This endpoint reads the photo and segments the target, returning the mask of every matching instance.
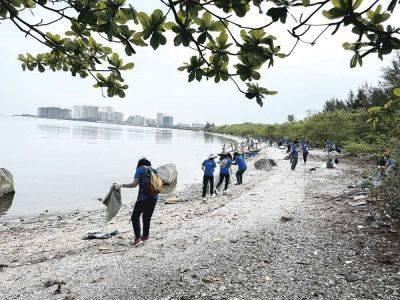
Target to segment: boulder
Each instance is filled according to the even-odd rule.
[[[159,174],[162,180],[163,184],[167,185],[171,184],[176,181],[178,176],[178,172],[176,167],[175,164],[171,164],[173,163],[169,164],[163,165],[156,169],[156,170]]]
[[[263,170],[270,171],[272,168],[271,161],[270,163],[269,159],[260,159],[254,162],[254,167],[259,170]]]
[[[7,170],[3,168],[0,168],[0,196],[2,196],[9,193],[14,192],[14,186],[13,177],[11,173]]]

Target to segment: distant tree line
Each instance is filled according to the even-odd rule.
[[[352,89],[349,93],[346,99],[342,99],[332,98],[326,101],[323,108],[323,112],[331,112],[337,110],[348,110],[350,111],[360,109],[367,109],[374,106],[382,106],[393,98],[393,90],[398,87],[400,87],[400,52],[397,52],[391,61],[390,66],[382,69],[383,73],[381,77],[381,81],[378,82],[377,86],[370,86],[367,82],[358,88],[355,93]]]
[[[208,128],[209,131],[228,134],[276,139],[283,136],[293,139],[305,137],[309,140],[312,146],[322,146],[326,140],[333,140],[353,153],[383,153],[390,145],[392,141],[400,138],[400,117],[398,108],[391,108],[391,118],[380,118],[374,127],[371,121],[371,110],[376,110],[380,114],[379,108],[388,106],[396,96],[392,91],[400,86],[400,53],[396,53],[389,66],[383,69],[381,79],[375,87],[365,83],[355,91],[350,91],[346,99],[331,99],[325,102],[322,112],[310,113],[302,120],[296,120],[293,114],[287,115],[287,122],[280,124],[271,124],[249,123],[218,126]]]

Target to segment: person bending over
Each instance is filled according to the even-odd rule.
[[[237,152],[235,152],[234,155],[233,160],[234,158],[234,164],[238,166],[238,169],[236,173],[237,185],[239,185],[243,183],[243,175],[247,169],[247,166],[245,161],[243,157]]]

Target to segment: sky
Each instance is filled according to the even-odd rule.
[[[45,73],[23,71],[17,57],[21,53],[39,53],[42,47],[5,21],[0,26],[0,43],[1,47],[0,64],[2,71],[0,75],[1,84],[0,93],[0,114],[14,114],[27,113],[36,114],[38,106],[57,106],[70,108],[75,105],[113,106],[116,110],[124,113],[125,117],[136,114],[154,118],[158,111],[174,116],[175,123],[210,122],[217,124],[226,124],[248,122],[275,123],[285,121],[288,114],[293,114],[300,120],[310,111],[319,111],[328,98],[345,98],[350,89],[354,89],[366,82],[373,84],[379,80],[381,68],[388,64],[389,56],[382,61],[372,55],[366,58],[362,68],[350,69],[349,64],[352,53],[342,48],[343,42],[352,40],[353,36],[347,32],[348,28],[333,37],[328,34],[314,46],[300,44],[292,55],[284,59],[277,58],[273,68],[265,68],[261,70],[262,78],[260,85],[279,92],[276,96],[266,98],[262,108],[239,92],[231,82],[216,84],[211,81],[187,83],[187,73],[176,70],[195,53],[186,49],[176,48],[170,43],[156,51],[148,47],[139,49],[137,54],[127,60],[135,63],[134,69],[125,73],[124,78],[130,87],[125,98],[103,98],[100,90],[92,87],[94,83],[91,79],[73,78],[70,73],[58,72],[54,73],[50,71]],[[283,52],[290,50],[293,41],[283,30],[276,27],[267,31],[277,37],[277,44],[283,46]],[[158,1],[131,1],[138,9],[147,11],[157,6]],[[63,23],[53,30],[60,32],[67,30]],[[256,21],[259,16],[253,16]]]

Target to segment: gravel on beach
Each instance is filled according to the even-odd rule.
[[[259,156],[248,161],[249,169],[244,176],[244,184],[240,186],[231,185],[227,193],[204,201],[200,197],[200,185],[192,185],[178,194],[182,202],[174,204],[159,203],[153,216],[150,241],[135,249],[130,221],[131,206],[123,206],[118,216],[108,224],[104,224],[104,211],[85,211],[73,213],[12,220],[0,223],[0,299],[216,299],[400,299],[400,283],[399,234],[387,223],[380,221],[372,201],[357,203],[350,197],[340,197],[349,193],[348,184],[359,178],[363,170],[352,163],[343,161],[334,169],[321,168],[321,161],[314,157],[304,166],[300,161],[295,171],[291,171],[284,151],[276,148],[265,148]],[[105,240],[82,240],[85,233],[94,230],[109,231],[119,229],[119,235]],[[252,164],[255,160],[266,157],[274,159],[279,164],[270,171],[255,170]]]

